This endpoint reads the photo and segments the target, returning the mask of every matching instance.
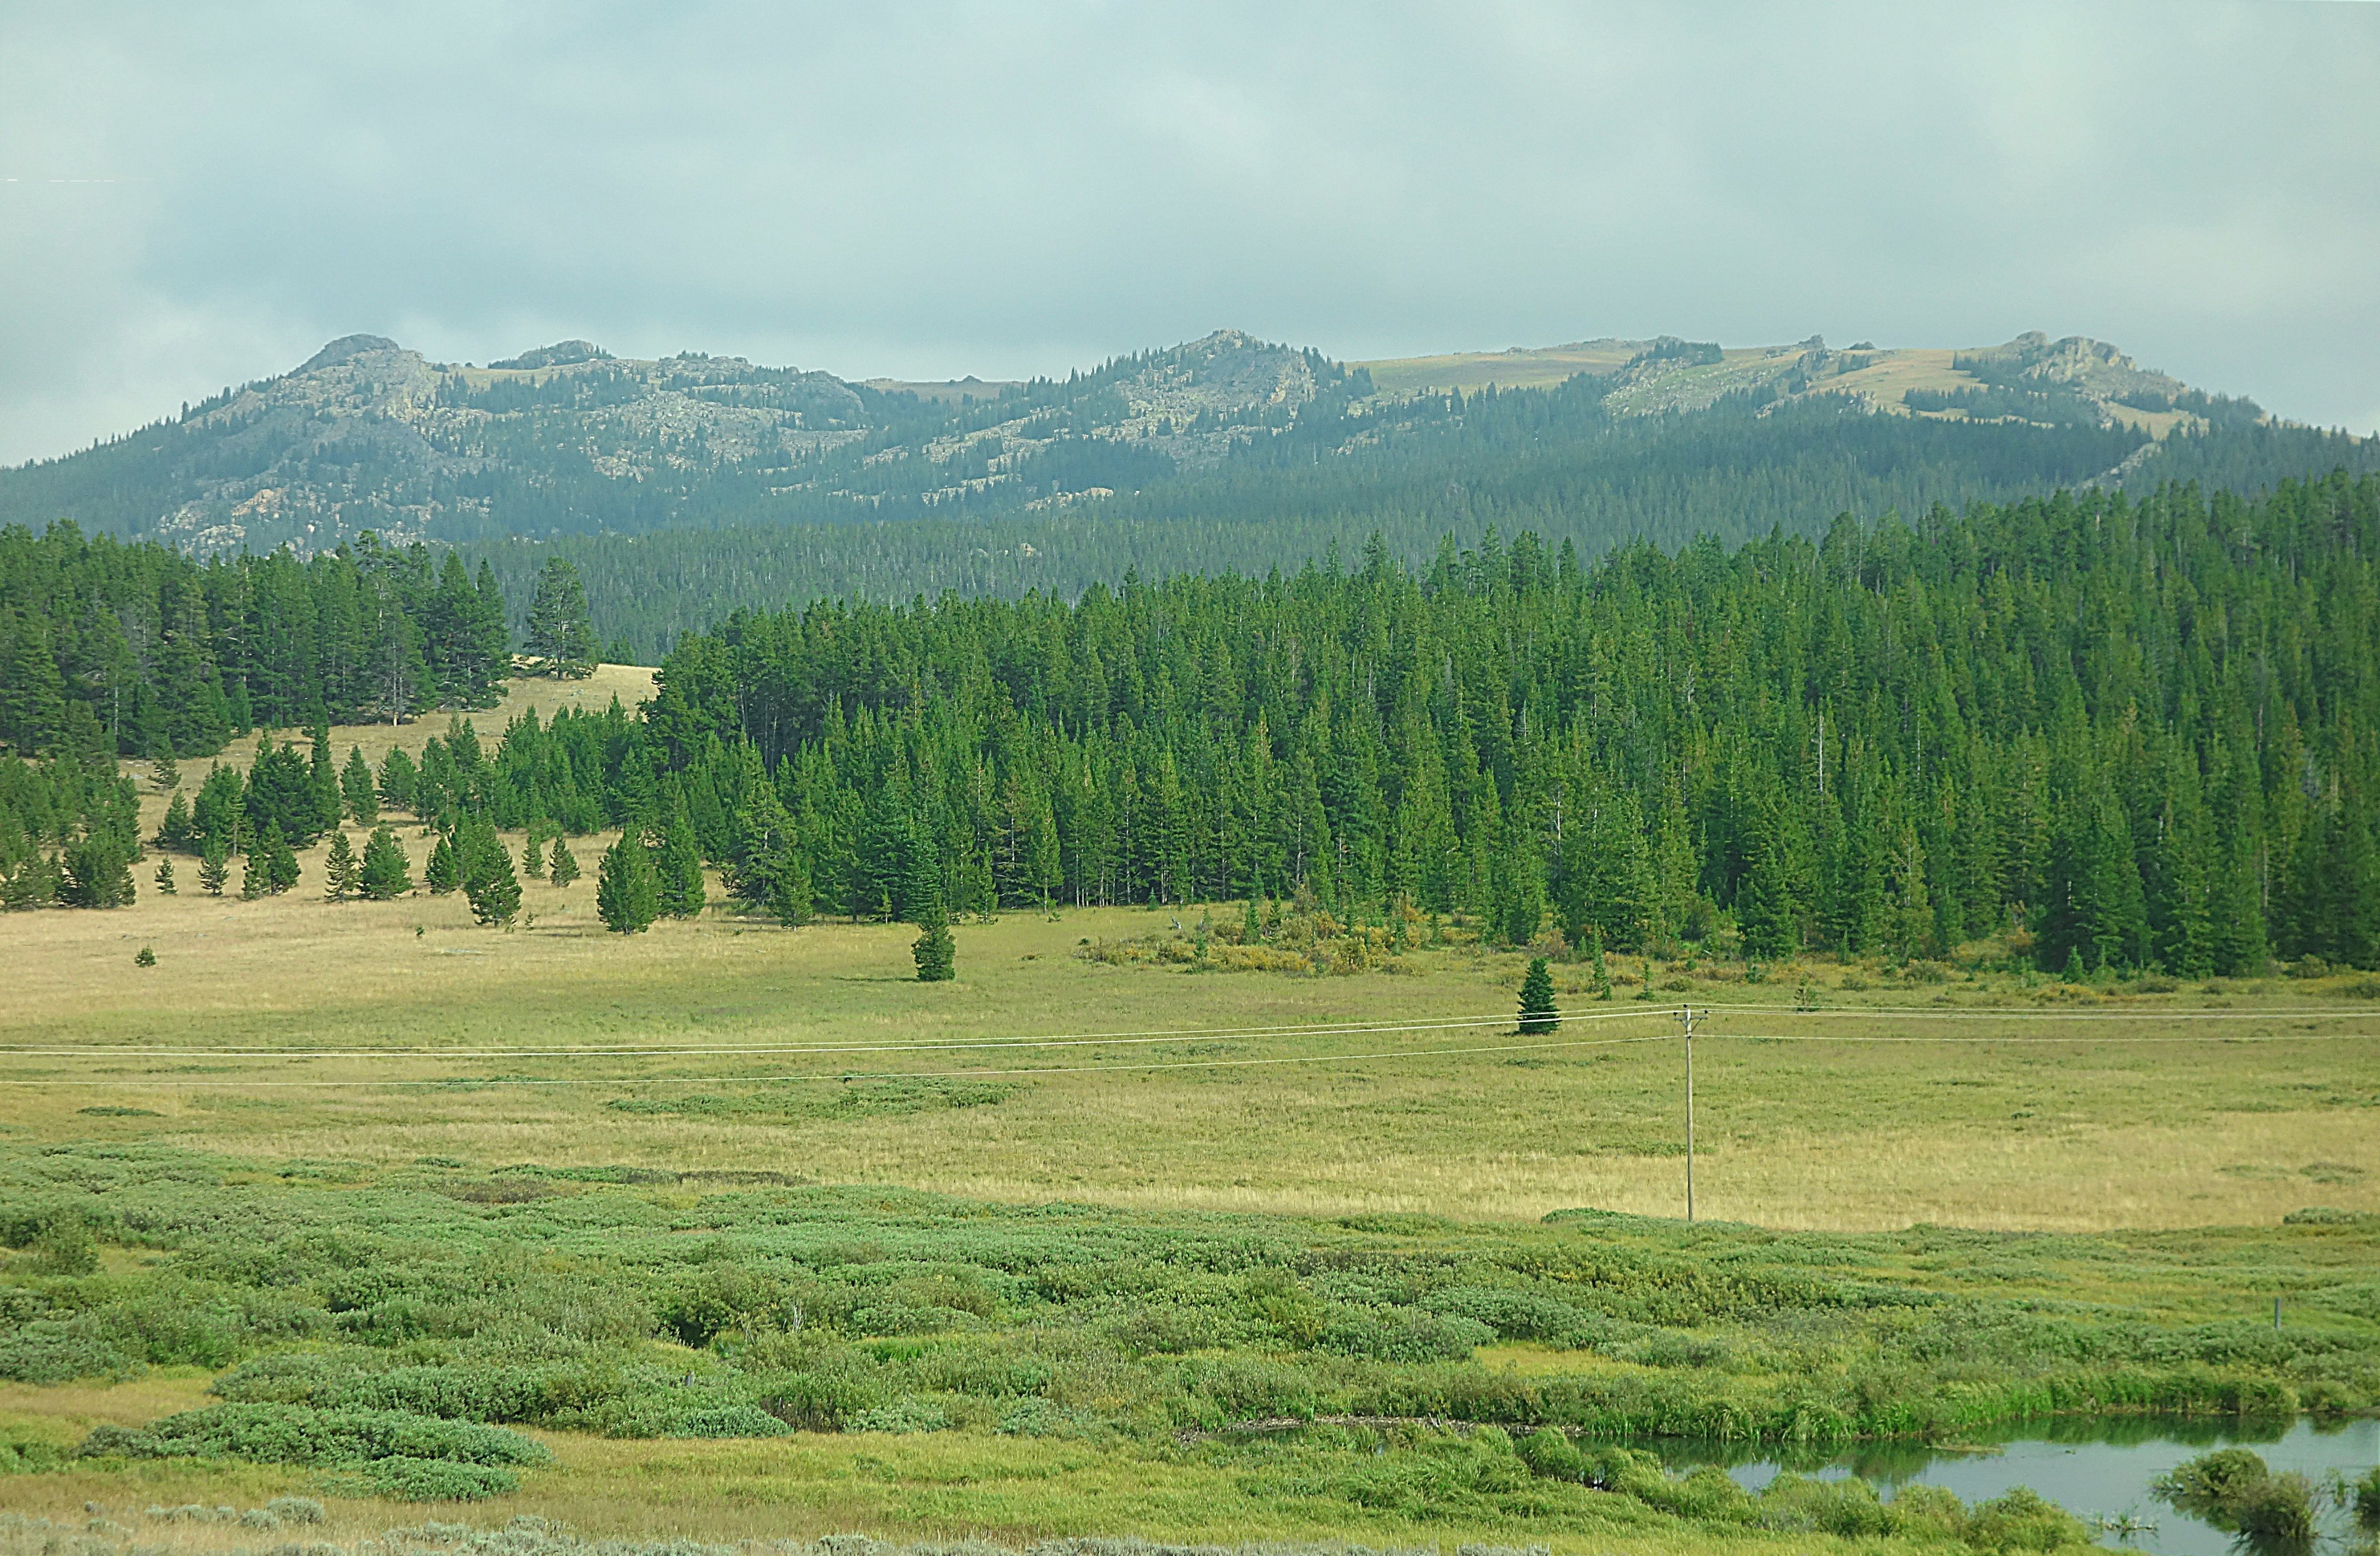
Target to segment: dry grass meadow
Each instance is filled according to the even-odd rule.
[[[1548,1041],[1510,1034],[1521,959],[1460,947],[1410,953],[1405,972],[1314,977],[1088,960],[1083,942],[1168,932],[1184,912],[1112,908],[960,925],[957,983],[915,983],[906,926],[820,923],[792,930],[712,910],[629,939],[604,934],[592,910],[598,837],[575,845],[587,875],[568,889],[524,882],[525,928],[481,929],[459,895],[333,905],[320,899],[321,848],[290,895],[250,902],[184,892],[110,912],[40,911],[6,920],[10,980],[0,1010],[6,1129],[19,1139],[151,1140],[254,1157],[375,1163],[436,1154],[477,1163],[775,1170],[820,1182],[885,1182],[1011,1201],[1067,1198],[1133,1206],[1531,1218],[1568,1205],[1678,1214],[1682,1190],[1682,1054],[1670,1011],[1681,999],[1723,1007],[1696,1043],[1700,1210],[1707,1216],[1834,1231],[1931,1224],[2075,1230],[2266,1222],[2309,1203],[2380,1210],[2380,1012],[2347,980],[2133,994],[2025,987],[2002,975],[1900,985],[1827,963],[1778,971],[1755,987],[1730,970],[1654,964],[1655,998],[1640,999],[1642,963],[1616,958],[1617,998],[1593,1003],[1579,968],[1560,970],[1573,1019]],[[817,1101],[856,1075],[990,1079],[1013,1090],[998,1104],[889,1116],[834,1116]],[[1466,1021],[1439,1030],[1269,1033],[1258,1029],[1331,1023],[1385,1029]],[[1011,1039],[1132,1037],[1036,1047]],[[428,844],[407,828],[417,875]],[[1791,1008],[1803,984],[1823,1010]]]
[[[907,926],[820,922],[791,931],[724,908],[623,939],[595,920],[593,867],[609,837],[572,841],[586,874],[568,890],[526,880],[520,928],[478,927],[460,895],[326,904],[320,846],[290,895],[251,902],[200,895],[186,860],[179,897],[158,896],[142,864],[137,905],[110,912],[41,911],[0,918],[0,1139],[23,1148],[74,1141],[186,1147],[239,1161],[225,1181],[346,1183],[427,1160],[465,1167],[625,1165],[911,1187],[999,1201],[1323,1214],[1413,1211],[1476,1224],[1585,1206],[1672,1217],[1683,1210],[1682,1052],[1671,1013],[1682,1001],[1713,1010],[1695,1043],[1699,1208],[1706,1217],[1830,1232],[1937,1225],[2074,1231],[2265,1225],[2308,1204],[2380,1212],[2380,985],[2364,977],[2074,988],[1958,964],[1907,974],[1817,959],[1746,983],[1742,968],[1613,959],[1614,998],[1595,1000],[1583,966],[1556,970],[1571,1020],[1547,1038],[1511,1030],[1523,959],[1462,944],[1408,953],[1396,971],[1319,977],[1090,959],[1088,944],[1172,934],[1200,911],[1100,909],[959,924],[956,983],[916,983]],[[1454,1514],[1429,1523],[1310,1501],[1292,1476],[1156,1442],[1101,1445],[975,1431],[708,1441],[540,1433],[557,1456],[525,1496],[474,1519],[531,1509],[589,1538],[759,1539],[862,1529],[912,1538],[1032,1538],[1133,1530],[1186,1541],[1534,1542],[1539,1526]],[[155,1524],[146,1508],[321,1493],[298,1466],[163,1461],[68,1466],[0,1482],[0,1509],[125,1533],[143,1550],[226,1552],[256,1543],[237,1524]],[[102,1421],[130,1425],[203,1403],[210,1373],[168,1367],[119,1382],[0,1386],[0,1428],[18,1441],[71,1444]],[[1610,1532],[1563,1550],[1850,1550],[1840,1540],[1697,1528],[1580,1492]],[[651,672],[610,666],[592,682],[527,682],[474,724],[489,738],[522,708],[638,701]],[[883,1076],[990,1082],[970,1105],[886,1112],[835,1107],[838,1092]],[[413,1514],[382,1501],[335,1498],[314,1538],[353,1542]],[[336,753],[418,747],[444,719],[334,731]],[[2188,1309],[2143,1271],[2108,1269],[2093,1299]],[[1511,1345],[1480,1352],[1491,1369],[1575,1372],[1597,1358]],[[418,877],[429,842],[410,825],[400,829]],[[109,1248],[110,1274],[162,1256]]]

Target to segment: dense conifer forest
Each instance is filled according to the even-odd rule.
[[[1344,922],[1461,914],[1502,941],[1627,949],[1717,937],[1755,961],[1821,949],[1923,957],[1993,934],[2052,971],[2160,967],[2190,976],[2251,971],[2272,956],[2380,965],[2380,874],[2371,796],[2380,774],[2380,478],[2337,476],[2250,501],[2175,485],[2138,501],[2112,491],[2058,495],[1743,544],[1634,545],[1591,562],[1527,531],[1405,566],[1378,540],[1339,566],[1094,585],[1072,601],[1042,596],[742,612],[679,641],[643,722],[618,712],[517,722],[486,748],[463,721],[402,772],[374,776],[378,798],[457,837],[486,825],[583,833],[625,824],[662,850],[681,819],[740,898],[783,915],[908,916],[929,899],[955,914],[1043,903],[1298,898]],[[365,600],[416,600],[423,620],[488,633],[488,582],[415,556],[213,561],[55,531],[6,537],[9,740],[48,759],[0,763],[0,859],[18,880],[50,850],[125,825],[129,792],[78,757],[152,736],[192,756],[235,724],[386,712],[372,687]],[[300,758],[279,748],[293,775],[238,795],[254,826],[311,838],[340,814],[328,749],[314,754],[315,824],[298,814]],[[56,650],[109,635],[151,643],[148,679],[115,687],[77,674]],[[467,706],[472,684],[452,652],[436,652],[425,683]]]
[[[2380,443],[2300,427],[2234,419],[2156,443],[2116,426],[1940,421],[1873,414],[1833,397],[1779,403],[1740,392],[1692,415],[1618,416],[1602,400],[1609,380],[1583,378],[1552,389],[1416,398],[1362,416],[1328,399],[1310,404],[1293,425],[1216,464],[1050,512],[1024,512],[987,496],[905,512],[895,505],[844,510],[841,522],[771,523],[768,504],[725,505],[649,532],[480,540],[470,547],[517,599],[547,559],[567,557],[584,574],[599,627],[620,654],[641,662],[738,608],[775,609],[821,598],[899,602],[942,594],[1077,597],[1096,583],[1197,573],[1293,571],[1336,549],[1350,560],[1375,535],[1397,560],[1424,566],[1446,534],[1473,545],[1489,529],[1572,543],[1588,561],[1629,538],[1674,549],[1707,534],[1730,548],[1781,528],[1812,532],[1824,515],[1907,513],[2099,484],[2143,491],[2177,481],[2248,492],[2306,471],[2380,466]]]

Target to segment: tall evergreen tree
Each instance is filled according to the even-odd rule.
[[[433,845],[425,868],[424,884],[433,895],[449,895],[462,885],[463,870],[451,835],[441,834]]]
[[[382,823],[370,834],[362,851],[358,886],[362,895],[369,900],[388,901],[412,889],[408,862],[393,828]]]
[[[580,869],[565,838],[558,838],[554,840],[548,868],[548,877],[555,887],[566,887],[578,878]]]
[[[642,843],[625,833],[605,851],[598,869],[597,905],[599,916],[609,930],[625,935],[648,930],[659,913],[659,888],[650,858]]]
[[[341,772],[340,784],[346,813],[359,826],[370,828],[378,823],[379,797],[374,776],[359,747],[351,744],[350,753]]]
[[[1518,1030],[1524,1034],[1550,1033],[1560,1027],[1560,1019],[1555,989],[1546,958],[1531,958],[1520,992]]]
[[[575,565],[565,558],[548,558],[540,572],[528,616],[524,645],[526,654],[538,660],[541,674],[579,679],[592,673],[596,651],[584,586]]]
[[[462,886],[476,920],[485,926],[509,926],[518,915],[521,903],[521,887],[509,852],[491,827],[482,823],[471,827],[462,847]]]
[[[324,895],[327,901],[344,902],[356,893],[359,883],[359,863],[344,830],[333,830],[324,863],[325,883]]]
[[[690,918],[699,915],[705,903],[705,881],[702,863],[694,830],[684,806],[680,804],[664,832],[654,859],[661,910],[671,917]]]

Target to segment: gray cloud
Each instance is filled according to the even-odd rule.
[[[1422,6],[1070,5],[1035,6],[528,6],[12,8],[1,22],[0,458],[51,454],[299,360],[329,335],[372,330],[447,357],[482,361],[566,334],[638,355],[694,347],[864,376],[1054,371],[1230,324],[1354,357],[1667,332],[1747,344],[1824,333],[1898,344],[1981,344],[2032,327],[2111,338],[2149,364],[2319,423],[2380,428],[2380,6]]]

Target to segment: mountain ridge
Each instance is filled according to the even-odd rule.
[[[1724,404],[1761,416],[1828,399],[1864,413],[2010,427],[2123,428],[2153,439],[2270,423],[2254,403],[2206,393],[2088,337],[2027,333],[1997,347],[1833,350],[1816,336],[1792,345],[1730,348],[1668,336],[1347,364],[1227,328],[1055,380],[906,385],[686,352],[654,359],[619,358],[589,340],[559,341],[483,367],[436,362],[384,335],[342,335],[292,371],[227,391],[164,421],[64,457],[0,470],[0,523],[72,517],[87,528],[210,551],[288,545],[304,555],[372,533],[392,543],[637,533],[685,525],[867,518],[947,512],[1029,514],[1162,489],[1257,460],[1293,429],[1343,455],[1414,442],[1475,394],[1591,390],[1588,419],[1707,415]],[[2118,481],[2155,457],[2147,442],[2126,449],[2105,476]]]

